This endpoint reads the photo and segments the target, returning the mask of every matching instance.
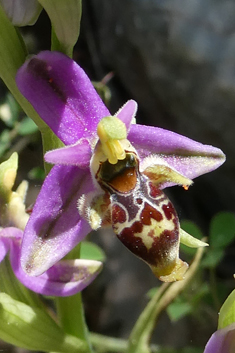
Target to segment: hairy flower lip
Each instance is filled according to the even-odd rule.
[[[22,94],[27,98],[44,121],[64,143],[66,146],[63,151],[63,161],[61,157],[62,150],[47,152],[46,160],[59,165],[54,166],[45,181],[25,230],[22,248],[21,262],[24,269],[30,268],[32,275],[38,275],[42,273],[59,260],[79,242],[83,239],[90,229],[87,223],[78,213],[75,198],[95,190],[89,167],[91,154],[95,147],[95,143],[98,139],[96,132],[98,122],[104,117],[111,115],[94,89],[93,85],[82,69],[72,60],[61,53],[45,51],[29,59],[18,71],[16,78],[17,85]],[[129,140],[137,151],[140,158],[141,168],[146,168],[152,160],[160,158],[166,164],[187,178],[191,179],[218,168],[226,159],[221,149],[199,143],[181,135],[159,128],[132,124],[138,105],[132,100],[126,103],[115,115],[126,124]],[[44,238],[43,247],[39,246],[39,234],[43,234],[45,217],[52,228],[46,228],[56,230]],[[84,154],[73,154],[79,144],[84,138],[88,143]],[[70,202],[71,188],[73,184],[77,187],[72,203]],[[166,182],[161,188],[169,186]],[[36,67],[41,67],[37,73]],[[67,194],[66,187],[70,190]]]

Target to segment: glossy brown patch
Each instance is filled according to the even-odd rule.
[[[135,168],[133,166],[132,168],[128,168],[125,170],[120,174],[116,176],[108,182],[109,185],[117,191],[121,193],[125,193],[130,191],[134,189],[136,185],[137,181],[137,177]]]

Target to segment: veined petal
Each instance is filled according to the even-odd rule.
[[[232,324],[224,328],[217,331],[212,335],[205,348],[204,353],[234,353],[235,351],[235,323]]]
[[[20,246],[16,241],[11,243],[10,258],[12,268],[17,278],[28,288],[38,293],[49,296],[68,296],[73,295],[82,290],[91,283],[102,269],[102,262],[91,260],[64,260],[57,263],[41,275],[36,277],[27,275],[20,265]]]
[[[59,138],[67,145],[74,144],[81,138],[91,138],[96,132],[97,125],[100,119],[110,114],[95,90],[91,82],[83,70],[71,59],[63,54],[56,52],[44,51],[28,60],[19,70],[16,77],[17,86],[21,92],[33,106],[40,116]]]
[[[146,126],[137,124],[133,124],[130,128],[128,138],[133,145],[137,150],[140,157],[142,159],[150,155],[159,155],[156,157],[161,158],[167,162],[167,164],[189,179],[192,179],[201,175],[209,172],[219,167],[225,160],[225,156],[221,150],[212,146],[202,144],[186,137],[170,131],[150,126]]]
[[[117,117],[125,123],[127,130],[128,131],[135,118],[138,106],[136,102],[133,100],[129,100],[121,107],[115,115]]]
[[[33,25],[36,21],[42,9],[42,7],[37,0],[0,0],[0,4],[1,4],[9,19],[10,19],[14,26],[20,26]]]
[[[89,168],[91,156],[92,154],[90,143],[85,139],[81,139],[76,144],[68,146],[47,152],[44,157],[45,161],[49,163],[55,164],[72,165],[78,166],[81,168]]]
[[[87,222],[81,218],[77,209],[77,201],[80,196],[94,190],[93,183],[88,170],[81,169],[75,166],[66,166],[58,165],[53,167],[45,180],[35,204],[30,218],[25,229],[22,245],[21,263],[24,270],[30,275],[37,276],[44,272],[63,257],[80,241],[89,233],[91,229]]]

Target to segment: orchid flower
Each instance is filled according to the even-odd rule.
[[[27,187],[27,182],[23,181],[19,186],[16,191],[12,191],[16,175],[18,161],[18,157],[15,152],[8,160],[0,164],[0,262],[3,261],[8,252],[10,252],[10,260],[13,271],[20,282],[30,289],[38,293],[51,296],[65,296],[72,295],[85,288],[97,275],[100,272],[102,264],[97,261],[81,260],[64,260],[57,263],[47,271],[38,277],[31,277],[22,270],[20,263],[20,251],[23,234],[24,229],[29,217],[25,210],[24,200],[26,195]]]
[[[60,53],[44,51],[29,59],[19,70],[16,79],[18,87],[46,123],[65,145],[65,147],[47,152],[45,156],[46,161],[55,165],[46,178],[38,197],[29,221],[25,229],[22,247],[21,263],[24,270],[31,275],[39,275],[52,266],[64,256],[93,229],[106,226],[112,227],[117,236],[129,250],[146,262],[158,278],[165,282],[183,279],[188,265],[179,258],[179,241],[189,246],[196,247],[206,245],[180,229],[178,217],[173,205],[162,191],[165,187],[178,184],[187,189],[192,183],[192,179],[202,174],[212,171],[221,165],[225,159],[223,152],[217,148],[199,143],[177,134],[160,128],[135,124],[137,105],[136,101],[130,100],[113,116],[109,112],[94,89],[93,85],[82,69],[71,59]]]

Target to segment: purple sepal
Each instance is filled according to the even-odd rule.
[[[71,296],[81,291],[92,282],[101,270],[102,268],[102,263],[98,261],[86,260],[64,260],[58,262],[47,271],[41,275],[36,277],[27,275],[20,265],[20,246],[19,241],[11,241],[10,258],[12,268],[18,280],[28,288],[35,292],[48,296]]]
[[[2,261],[8,252],[10,248],[10,246],[12,239],[21,239],[23,234],[22,231],[17,228],[13,227],[9,227],[5,228],[2,228],[0,231],[0,262]]]
[[[28,99],[40,116],[59,138],[63,141],[65,145],[75,144],[81,138],[91,138],[96,132],[97,125],[101,118],[111,115],[96,92],[91,82],[85,73],[73,60],[61,53],[57,52],[44,51],[35,56],[31,57],[19,70],[16,77],[16,81],[19,89],[24,96]]]
[[[77,209],[77,201],[80,196],[94,190],[93,184],[89,170],[73,166],[69,166],[55,165],[45,180],[33,209],[33,211],[25,229],[22,245],[22,250],[21,263],[24,270],[30,275],[39,275],[53,265],[68,253],[79,242],[89,233],[91,229],[89,225],[85,220],[81,218]]]
[[[2,261],[8,252],[10,247],[10,240],[6,238],[4,238],[0,240],[0,262]],[[0,236],[1,238],[1,234]]]
[[[234,353],[235,351],[235,323],[232,324],[224,328],[217,331],[212,335],[207,344],[205,348],[204,353]]]
[[[150,126],[146,126],[137,124],[133,124],[130,128],[128,138],[138,152],[139,155],[142,160],[150,155],[154,155],[158,158],[164,159],[168,164],[171,167],[186,177],[192,179],[201,175],[209,172],[219,167],[225,160],[225,156],[221,150],[212,146],[202,144],[186,137],[170,131]]]
[[[45,161],[49,163],[55,164],[72,165],[78,166],[81,168],[89,168],[90,162],[90,161],[92,154],[90,143],[85,139],[81,139],[76,144],[68,146],[47,152],[44,157]]]

